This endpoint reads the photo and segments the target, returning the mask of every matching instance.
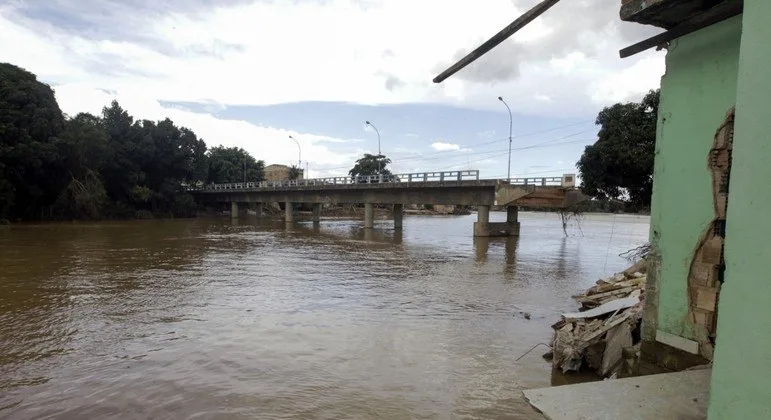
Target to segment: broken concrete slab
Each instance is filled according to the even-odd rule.
[[[572,385],[526,390],[522,392],[529,403],[551,420],[622,419],[629,420],[690,419],[706,419],[711,369],[696,370],[608,380]]]
[[[639,294],[624,298],[622,298],[611,301],[601,305],[593,309],[582,312],[570,313],[563,313],[562,316],[567,319],[573,319],[592,318],[614,312],[634,306],[640,302]]]
[[[630,326],[625,322],[608,331],[607,338],[607,342],[603,355],[602,364],[600,370],[600,374],[604,376],[609,376],[619,365],[623,359],[623,349],[631,347],[633,343]]]

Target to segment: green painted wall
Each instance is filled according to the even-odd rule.
[[[654,257],[659,261],[653,261],[647,296],[652,298],[648,305],[644,328],[644,339],[654,341],[656,329],[690,339],[694,338],[688,316],[687,277],[690,261],[698,239],[713,216],[711,181],[706,162],[708,152],[712,145],[714,135],[730,107],[735,104],[742,17],[738,16],[675,40],[669,46],[666,61],[667,71],[662,79],[654,174],[651,220],[651,240],[654,246]]]
[[[732,166],[730,182],[725,248],[726,272],[719,302],[717,340],[712,379],[709,412],[709,419],[771,419],[771,387],[768,382],[771,374],[771,223],[767,215],[771,206],[771,109],[771,23],[771,0],[745,0],[738,81],[737,108]]]

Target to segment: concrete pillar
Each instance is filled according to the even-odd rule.
[[[239,210],[239,207],[237,202],[233,201],[231,203],[231,218],[236,219],[240,216],[238,214]]]
[[[313,223],[320,223],[322,206],[322,203],[315,203],[313,204],[312,213],[312,219]]]
[[[403,225],[403,204],[395,204],[394,203],[393,208],[394,229],[402,229]]]
[[[507,222],[511,223],[513,222],[517,222],[518,220],[518,207],[516,206],[508,206],[507,209]]]
[[[294,220],[293,202],[285,202],[285,221],[288,222],[293,222]]]
[[[255,209],[255,213],[256,217],[262,217],[262,203],[256,203]]]
[[[364,217],[365,215],[364,224],[364,228],[366,229],[370,229],[374,227],[374,204],[370,203],[365,203],[365,208]]]
[[[479,205],[477,210],[478,216],[478,220],[474,224],[474,236],[480,237],[499,236],[519,236],[518,207],[507,207],[507,222],[489,222],[490,206],[483,206]]]
[[[483,237],[490,236],[489,222],[489,218],[490,206],[481,205],[477,207],[477,222],[474,223],[474,236]]]
[[[490,206],[478,206],[478,218],[477,222],[484,223],[488,223],[489,221]]]
[[[520,223],[518,220],[518,206],[508,206],[507,209],[508,236],[519,236],[520,232]]]

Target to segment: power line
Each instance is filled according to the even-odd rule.
[[[595,139],[587,139],[573,140],[556,143],[554,141],[572,137],[582,133],[574,133],[569,135],[547,141],[542,143],[514,148],[512,148],[512,151],[530,150],[544,147],[548,147],[592,141]],[[397,164],[404,162],[419,160],[424,161],[429,161],[448,158],[445,156],[436,157],[435,154],[429,154],[427,155],[423,155],[404,158],[398,160]],[[479,152],[465,153],[461,156],[456,156],[458,157],[478,155],[493,154],[497,153],[508,152],[508,149],[500,149],[496,150]],[[319,168],[319,170],[330,171],[344,169],[350,169],[350,165],[346,166],[327,168]],[[489,159],[500,155],[488,156],[482,159],[473,160],[465,163],[471,163]],[[424,156],[430,156],[427,158]]]
[[[538,134],[541,134],[558,130],[592,122],[595,120],[585,120],[580,122],[565,125],[518,135],[512,136],[512,139],[522,138]],[[447,150],[435,152],[428,155],[433,155],[446,153],[457,152],[464,148],[479,147],[502,142],[510,140],[507,136],[506,138],[498,139],[482,143],[475,143],[463,145],[458,145],[458,149]],[[554,141],[576,135],[582,134],[593,130],[595,129],[587,129],[567,136],[551,140]],[[417,153],[415,153],[405,155],[408,157]],[[399,157],[398,153],[395,157]]]

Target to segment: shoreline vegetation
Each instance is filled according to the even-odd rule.
[[[69,116],[61,111],[51,87],[37,80],[36,75],[12,64],[0,63],[0,182],[0,224],[24,221],[109,220],[194,217],[201,208],[184,186],[207,183],[239,182],[244,179],[259,180],[263,178],[264,162],[255,158],[241,148],[220,146],[210,147],[189,128],[178,126],[168,118],[161,121],[135,119],[115,101],[104,107],[100,115],[85,113]]]
[[[104,107],[100,115],[85,113],[69,116],[61,111],[51,87],[37,80],[36,75],[9,63],[0,63],[0,208],[0,225],[28,221],[114,220],[194,217],[204,209],[186,189],[185,185],[238,182],[264,179],[264,161],[257,159],[241,148],[220,146],[210,147],[189,128],[178,126],[171,120],[153,121],[134,118],[115,101]],[[654,125],[658,99],[657,92],[651,92],[641,104],[617,104],[601,113],[596,123],[603,126],[597,146],[588,147],[578,164],[586,193],[594,198],[569,209],[533,209],[521,207],[522,211],[554,212],[576,218],[585,213],[626,214],[649,214],[652,152],[646,154],[634,176],[619,184],[606,179],[614,173],[600,170],[605,158],[625,161],[626,157],[621,151],[634,148],[625,144],[616,145],[629,126],[641,125],[646,134],[636,141],[650,146],[655,135]],[[474,206],[426,206],[407,206],[404,214],[419,215],[470,214]],[[382,155],[366,155],[355,163],[349,175],[370,174],[387,166],[391,160]],[[638,112],[642,121],[627,121],[619,117],[627,107]],[[355,209],[342,206],[336,210],[326,210],[324,214],[357,214]],[[629,165],[621,165],[622,173]]]

